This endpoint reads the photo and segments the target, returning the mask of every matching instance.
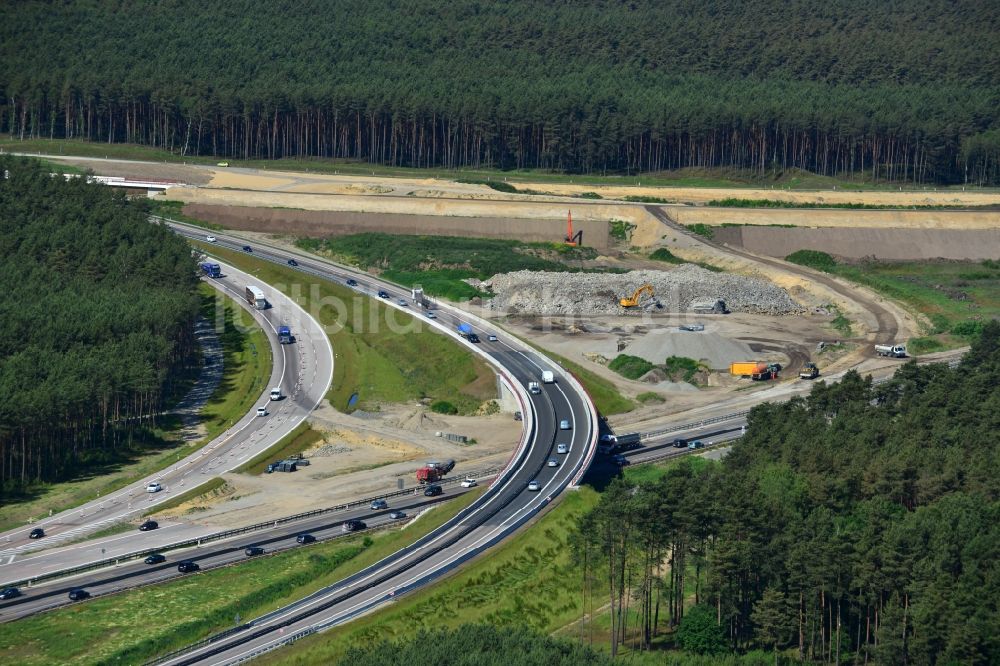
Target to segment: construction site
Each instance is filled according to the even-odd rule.
[[[586,186],[604,199],[597,201],[580,200],[575,185],[538,184],[539,194],[502,193],[483,185],[434,178],[418,179],[291,173],[200,166],[78,161],[79,165],[113,176],[171,179],[174,184],[157,197],[175,202],[185,217],[221,225],[251,241],[258,239],[300,250],[300,239],[347,238],[366,231],[398,237],[463,237],[522,243],[511,252],[549,262],[546,270],[511,270],[462,279],[478,295],[457,305],[494,323],[498,335],[515,335],[603,382],[621,398],[619,413],[608,414],[612,427],[642,431],[668,418],[701,419],[758,400],[761,392],[781,394],[809,381],[852,368],[875,372],[893,362],[873,354],[873,344],[904,342],[927,326],[921,317],[865,288],[741,245],[711,241],[678,221],[694,210],[709,214],[714,209],[632,203],[621,200],[631,188]],[[426,404],[385,404],[376,412],[343,414],[324,406],[312,425],[323,437],[309,452],[312,464],[293,473],[266,476],[228,475],[226,492],[177,510],[205,523],[230,524],[261,517],[255,497],[266,483],[275,515],[312,503],[328,503],[394,486],[431,458],[455,459],[459,475],[502,465],[520,430],[508,406],[493,414],[458,416],[433,415]],[[935,212],[936,224],[975,234],[983,234],[980,217]],[[636,193],[696,202],[704,194],[696,190],[635,188]],[[419,270],[462,269],[463,263],[446,264],[428,254]],[[985,201],[982,194],[949,193],[948,200],[996,204],[1000,197]],[[861,199],[901,198],[900,193],[860,193]],[[364,268],[376,274],[393,267],[388,259]],[[864,228],[869,211],[850,211],[856,224]],[[449,432],[466,438],[466,444],[441,436]],[[954,241],[949,252],[964,252]],[[657,260],[657,250],[670,261]]]

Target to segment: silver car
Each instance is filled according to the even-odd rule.
[[[571,429],[571,425],[569,420],[563,419],[564,420],[560,420],[560,422],[559,426],[560,430],[569,430]]]
[[[527,489],[530,491],[536,492],[540,490],[540,485],[536,480],[535,482],[534,480],[529,482]]]

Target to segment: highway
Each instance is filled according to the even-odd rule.
[[[485,355],[522,403],[524,435],[509,463],[485,493],[445,525],[410,546],[335,585],[316,592],[305,599],[227,632],[226,636],[171,657],[163,663],[230,663],[286,643],[291,637],[343,622],[429,582],[506,537],[533,517],[567,487],[580,481],[596,449],[597,415],[585,392],[575,379],[520,342],[500,334],[497,341],[489,341],[490,326],[463,312],[444,306],[434,308],[436,319],[428,319],[422,309],[398,304],[409,300],[410,294],[370,276],[311,257],[251,243],[254,256],[283,264],[294,257],[299,271],[345,284],[347,279],[356,279],[358,292],[375,298],[379,289],[388,292],[387,305],[409,312],[429,325],[455,337],[456,342]],[[557,381],[543,385],[540,395],[529,394],[525,388],[528,381],[539,381],[543,370],[553,370]],[[483,341],[475,344],[454,334],[459,322],[470,324]],[[170,223],[177,232],[194,239],[205,239],[205,231],[200,228]],[[247,241],[213,232],[219,245],[240,250]],[[568,444],[568,454],[557,454],[557,444]],[[538,483],[538,490],[528,490],[531,481]],[[562,420],[567,421],[568,429],[559,428]],[[558,461],[555,467],[547,466],[550,459]]]
[[[275,290],[266,290],[273,307],[266,310],[249,310],[244,296],[246,284],[254,284],[253,278],[229,266],[223,266],[224,277],[207,281],[245,307],[266,332],[274,361],[270,378],[255,406],[267,406],[268,414],[262,418],[255,415],[256,408],[243,416],[221,435],[191,455],[156,474],[133,483],[111,494],[23,527],[0,534],[0,581],[20,580],[38,572],[74,566],[111,555],[118,549],[131,551],[145,547],[155,548],[165,540],[177,540],[183,535],[196,535],[201,528],[179,524],[165,525],[167,529],[131,534],[127,540],[121,535],[81,545],[57,548],[110,525],[134,519],[172,497],[239,465],[277,442],[304,420],[322,400],[332,382],[333,354],[328,337],[318,324],[297,305]],[[290,324],[296,339],[293,344],[279,344],[276,331],[280,324]],[[285,399],[271,403],[266,395],[273,386],[281,386]],[[42,527],[47,536],[36,540],[28,539],[32,527]],[[164,487],[160,492],[146,493],[146,485],[156,480]]]
[[[362,519],[369,530],[395,525],[402,525],[433,504],[456,497],[469,491],[455,484],[436,497],[424,497],[422,493],[391,500],[387,509],[374,511],[367,507],[359,507],[277,526],[265,531],[256,531],[219,542],[164,553],[164,563],[147,564],[141,559],[29,588],[21,588],[21,596],[9,601],[0,601],[0,622],[10,621],[70,604],[67,593],[73,588],[83,588],[93,597],[112,594],[140,586],[158,583],[188,575],[179,572],[177,566],[180,561],[189,560],[196,562],[202,571],[246,561],[245,549],[250,546],[264,547],[266,555],[298,547],[309,547],[295,541],[299,534],[310,534],[318,542],[345,536],[341,526],[349,519]],[[392,511],[403,511],[407,517],[398,521],[389,517]]]

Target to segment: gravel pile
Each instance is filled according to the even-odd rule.
[[[619,305],[619,298],[632,295],[634,290],[646,283],[653,284],[656,299],[663,305],[662,312],[688,312],[693,302],[722,299],[730,311],[772,315],[783,315],[805,311],[784,290],[763,279],[709,271],[693,264],[683,264],[671,270],[640,270],[622,274],[590,273],[565,273],[520,271],[496,275],[483,283],[496,295],[487,304],[491,309],[504,312],[546,315],[583,315],[620,314],[626,310]]]
[[[353,450],[347,446],[339,445],[325,445],[311,452],[310,453],[310,457],[322,457],[331,456],[339,454],[351,452]]]

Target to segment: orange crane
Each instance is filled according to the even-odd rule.
[[[567,246],[582,246],[582,229],[578,230],[574,236],[573,229],[571,211],[568,211],[568,220],[567,233],[564,242]]]
[[[652,285],[647,283],[641,286],[629,297],[624,297],[620,299],[620,305],[627,308],[638,306],[641,298],[644,293],[647,293],[650,298],[654,298],[654,289]]]

